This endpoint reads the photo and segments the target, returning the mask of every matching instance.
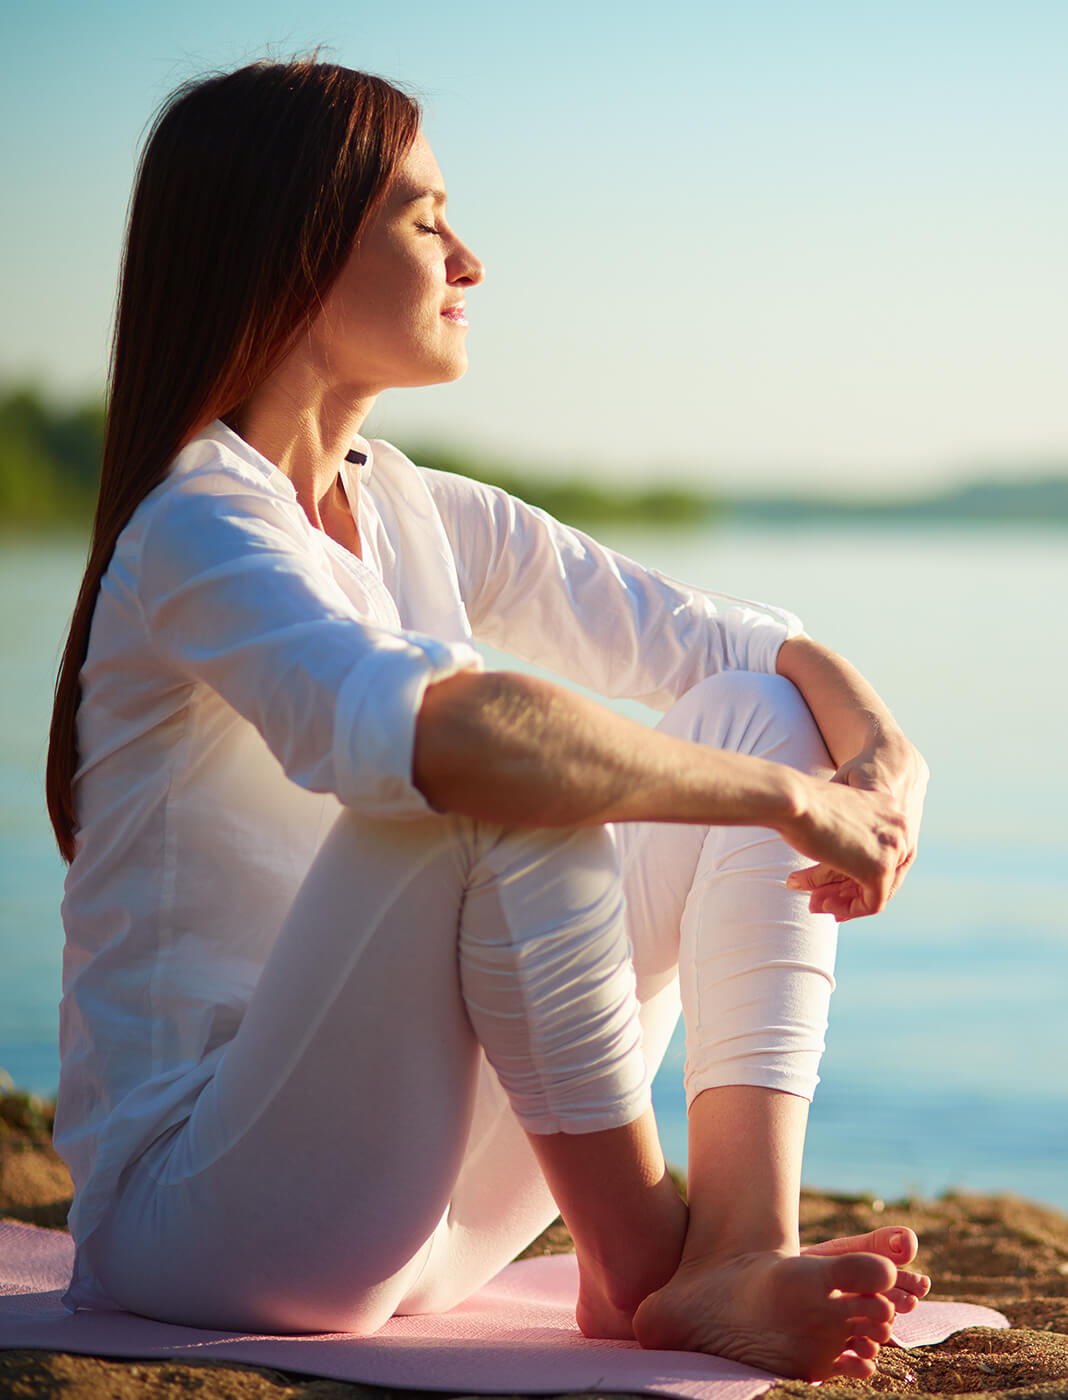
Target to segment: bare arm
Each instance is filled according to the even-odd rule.
[[[876,764],[888,770],[923,762],[918,753],[906,739],[887,707],[864,677],[846,660],[808,637],[800,636],[785,642],[779,650],[776,667],[779,674],[792,681],[805,699],[819,727],[836,766],[840,767],[863,751],[870,751]]]
[[[865,913],[881,908],[904,850],[904,822],[893,803],[875,794],[850,791],[767,761],[713,749],[658,734],[560,686],[512,673],[462,673],[428,687],[418,719],[413,770],[416,785],[436,808],[502,824],[520,826],[571,826],[634,820],[765,826],[778,830],[798,851],[848,876],[862,892]]]
[[[834,781],[861,790],[882,793],[893,800],[907,818],[906,846],[891,885],[891,893],[899,886],[914,858],[929,773],[924,759],[905,736],[874,689],[849,662],[807,637],[798,637],[784,643],[777,657],[777,671],[796,685],[808,704],[837,768]],[[796,887],[812,891],[813,907],[842,916],[851,894],[837,872],[819,866],[792,879]]]

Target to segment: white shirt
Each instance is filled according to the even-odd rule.
[[[665,710],[703,676],[730,668],[772,672],[780,644],[801,627],[791,614],[685,586],[640,566],[499,491],[461,477],[417,468],[387,443],[356,441],[369,461],[342,474],[347,494],[358,505],[363,561],[311,526],[287,477],[219,422],[182,450],[165,481],[143,500],[119,539],[96,603],[78,713],[77,852],[66,881],[60,1087],[55,1138],[76,1183],[71,1232],[82,1243],[100,1222],[124,1165],[188,1114],[238,1026],[283,920],[342,803],[392,821],[429,810],[410,779],[415,720],[427,684],[480,664],[472,637],[558,672],[608,697],[631,697]]]

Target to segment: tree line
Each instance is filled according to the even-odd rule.
[[[54,401],[34,385],[0,386],[0,523],[10,526],[38,526],[85,523],[91,516],[99,478],[105,419],[103,401],[93,398],[66,404]],[[580,526],[619,521],[659,525],[691,523],[706,519],[714,509],[713,501],[696,492],[666,485],[637,490],[610,490],[587,480],[539,477],[509,467],[500,468],[463,453],[432,446],[408,447],[409,455],[421,464],[458,472],[498,485],[565,521]]]
[[[610,524],[663,526],[696,525],[727,516],[778,525],[872,519],[902,523],[1068,523],[1068,469],[1054,469],[1027,477],[1013,471],[916,498],[852,499],[847,496],[721,496],[668,483],[638,489],[604,485],[581,474],[547,476],[439,445],[398,443],[414,461],[495,484],[564,521],[583,528]],[[66,404],[53,400],[34,385],[0,386],[0,527],[84,525],[91,516],[98,483],[104,431],[104,407],[99,397]]]
[[[0,521],[6,524],[78,523],[87,519],[92,510],[98,482],[104,430],[104,408],[97,398],[66,404],[52,401],[34,385],[19,385],[0,388]]]

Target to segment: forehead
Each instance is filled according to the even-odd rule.
[[[392,197],[402,202],[424,194],[444,193],[444,181],[434,154],[426,137],[420,129],[398,170],[390,192]]]

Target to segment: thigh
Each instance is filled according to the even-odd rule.
[[[487,1071],[473,1021],[500,1070],[514,1080],[515,1107],[539,1120],[544,1112],[629,1115],[630,1098],[648,1101],[614,847],[602,830],[510,832],[453,817],[387,825],[348,814],[341,816],[294,904],[237,1033],[189,1120],[135,1164],[94,1257],[104,1288],[123,1306],[173,1320],[278,1331],[374,1330],[395,1311],[448,1307],[496,1272],[551,1219],[548,1195],[513,1109]]]
[[[430,1241],[424,1266],[412,1278],[395,1311],[404,1314],[436,1312],[450,1308],[469,1296],[508,1264],[560,1214],[524,1130],[491,1066],[482,1060],[473,1120],[463,1161],[446,1211]]]
[[[648,1080],[614,844],[603,827],[566,831],[524,830],[485,850],[465,903],[461,961],[467,1009],[494,1066],[483,1063],[473,1124],[447,1215],[436,1230],[427,1263],[398,1306],[401,1312],[435,1311],[454,1305],[503,1267],[555,1217],[557,1210],[530,1145],[527,1133],[586,1132],[631,1122],[648,1106]],[[505,974],[513,958],[509,930],[524,927],[520,979]]]
[[[135,1164],[106,1232],[106,1255],[97,1266],[112,1297],[137,1311],[203,1325],[283,1330],[372,1330],[386,1320],[422,1266],[430,1238],[446,1210],[465,1150],[477,1082],[479,1050],[460,995],[456,945],[472,826],[447,817],[384,825],[347,812],[340,817],[294,903],[236,1036],[188,1121]]]

